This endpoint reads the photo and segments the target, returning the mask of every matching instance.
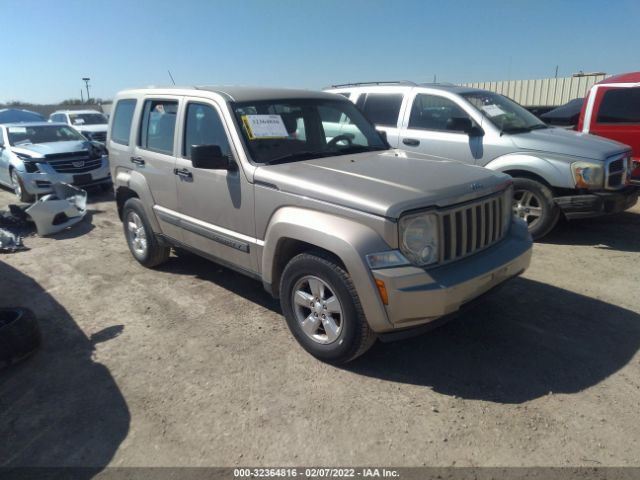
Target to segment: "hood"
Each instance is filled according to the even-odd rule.
[[[541,152],[545,152],[597,160],[603,160],[613,155],[630,150],[628,146],[621,143],[593,135],[560,128],[551,127],[546,129],[534,130],[530,132],[517,134],[510,134],[509,136],[515,146],[521,149]]]
[[[82,151],[87,151],[90,149],[88,141],[65,141],[63,142],[52,142],[36,144],[29,144],[16,146],[12,146],[11,150],[16,153],[21,153],[35,158],[42,157],[49,154],[68,153]]]
[[[282,191],[390,218],[398,218],[404,211],[433,206],[443,207],[482,197],[501,189],[511,182],[509,176],[483,168],[423,155],[408,155],[400,151],[391,150],[383,152],[374,152],[317,159],[278,165],[257,167],[254,176],[255,181],[273,185]]]
[[[104,132],[106,133],[108,126],[108,124],[96,124],[94,125],[72,125],[74,129],[75,129],[81,132],[85,131],[86,132]]]

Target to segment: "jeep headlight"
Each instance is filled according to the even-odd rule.
[[[571,168],[576,188],[595,189],[603,187],[604,178],[603,165],[598,163],[584,162],[575,162],[571,164]]]
[[[423,213],[401,217],[399,222],[400,242],[400,250],[411,262],[417,265],[424,266],[437,262],[439,257],[438,239],[439,237],[438,219],[436,215],[432,213]]]

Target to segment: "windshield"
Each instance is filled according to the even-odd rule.
[[[251,102],[233,103],[232,107],[245,142],[249,149],[253,160],[258,163],[283,163],[321,157],[388,149],[386,142],[372,125],[352,103],[347,101],[319,99],[289,99]]]
[[[497,127],[501,132],[512,133],[524,132],[540,128],[547,128],[546,124],[522,107],[505,96],[489,92],[482,92],[477,92],[463,93],[462,96],[468,101]]]
[[[30,144],[44,143],[66,141],[85,141],[84,137],[72,128],[66,126],[44,125],[42,126],[11,126],[7,128],[8,137],[10,145],[15,146]]]
[[[69,115],[70,121],[72,125],[91,125],[108,124],[108,119],[102,114],[97,112],[95,113],[70,113]]]

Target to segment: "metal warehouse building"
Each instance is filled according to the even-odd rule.
[[[483,89],[502,94],[514,100],[525,107],[554,107],[562,105],[573,99],[585,97],[591,86],[611,75],[599,72],[591,74],[576,74],[570,77],[549,78],[530,80],[516,80],[463,83],[464,86]]]

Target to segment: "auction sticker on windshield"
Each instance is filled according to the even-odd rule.
[[[250,140],[261,139],[288,138],[288,134],[281,116],[274,114],[271,115],[258,114],[254,115],[242,115],[242,121]]]
[[[27,131],[26,127],[9,127],[8,130],[9,133],[18,134],[25,134]]]
[[[489,104],[491,105],[486,105],[480,108],[488,115],[492,117],[495,117],[507,113],[498,106],[494,104]]]

